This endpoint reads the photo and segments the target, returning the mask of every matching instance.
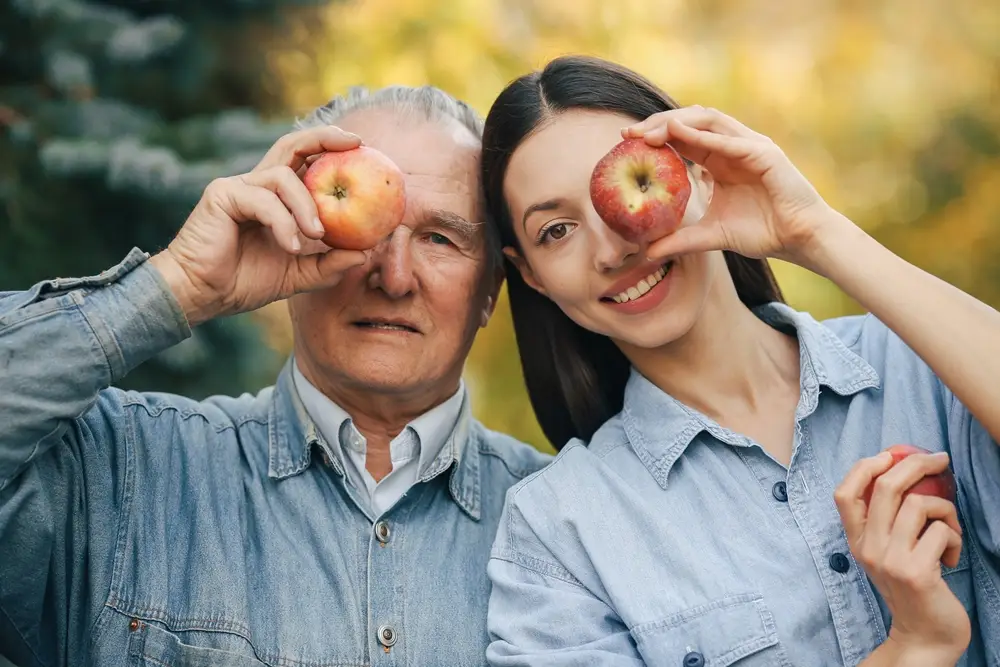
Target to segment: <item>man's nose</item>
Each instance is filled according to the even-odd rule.
[[[638,244],[628,241],[608,227],[606,223],[597,215],[596,211],[592,211],[589,226],[595,230],[594,237],[596,246],[594,250],[594,264],[596,269],[601,272],[617,269],[624,265],[630,257],[639,252],[642,247]]]
[[[382,240],[373,250],[371,258],[372,265],[369,277],[369,288],[379,289],[392,298],[401,298],[414,291],[416,284],[410,240],[413,233],[409,228],[399,225],[388,238]]]

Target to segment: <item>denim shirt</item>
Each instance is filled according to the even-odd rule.
[[[872,316],[840,318],[822,323],[780,304],[769,304],[756,313],[771,326],[798,334],[801,368],[793,456],[786,469],[751,440],[682,405],[633,370],[625,392],[623,410],[599,429],[589,444],[570,442],[551,465],[510,490],[489,566],[493,589],[489,612],[489,662],[496,666],[641,665],[672,667],[735,665],[746,667],[856,665],[885,640],[891,619],[887,607],[852,557],[833,498],[834,490],[854,463],[898,442],[950,452],[958,486],[958,508],[964,544],[957,567],[943,570],[943,578],[971,614],[973,640],[960,666],[1000,666],[1000,448],[922,361],[894,334]]]
[[[48,280],[24,292],[0,294],[0,646],[19,665],[359,667],[438,664],[483,665],[488,641],[486,615],[489,587],[486,568],[507,488],[550,460],[529,446],[489,431],[472,418],[467,400],[449,442],[406,495],[379,517],[366,513],[353,486],[345,484],[343,460],[307,418],[286,365],[275,386],[252,395],[193,401],[174,395],[128,392],[108,387],[137,365],[190,335],[189,327],[162,278],[135,250],[119,265],[93,278]]]

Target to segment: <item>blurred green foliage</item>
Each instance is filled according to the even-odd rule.
[[[281,111],[280,89],[265,77],[267,44],[282,39],[281,19],[315,14],[317,2],[247,0],[112,2],[86,2],[79,0],[9,0],[0,7],[0,287],[20,290],[45,277],[94,274],[119,262],[134,245],[153,253],[168,243],[211,178],[247,170],[290,124]],[[216,321],[198,329],[194,337],[139,368],[121,383],[126,386],[174,391],[196,396],[250,389],[270,382],[282,356],[266,344],[251,316]]]

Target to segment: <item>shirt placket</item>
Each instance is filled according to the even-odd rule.
[[[853,558],[842,527],[840,516],[833,501],[833,489],[821,473],[810,436],[809,418],[797,422],[795,452],[785,485],[788,507],[811,553],[829,605],[844,665],[856,665],[886,639],[886,633],[877,604],[863,572]]]

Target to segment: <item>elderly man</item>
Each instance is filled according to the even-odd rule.
[[[212,183],[168,249],[152,257],[135,250],[120,264],[94,277],[54,279],[0,298],[0,648],[19,664],[279,666],[483,665],[489,586],[486,565],[507,488],[547,463],[548,458],[508,437],[489,431],[473,419],[461,372],[476,332],[492,314],[501,281],[496,244],[481,223],[477,176],[480,124],[470,109],[434,88],[396,88],[369,95],[359,90],[316,111],[299,130],[280,139],[251,172]],[[133,393],[108,387],[136,365],[186,338],[198,323],[289,297],[295,352],[275,385],[254,396],[216,397],[200,402],[173,395]],[[315,206],[300,177],[311,155],[354,148],[361,141],[386,153],[405,173],[407,200],[403,224],[371,252],[331,250],[321,245]]]

